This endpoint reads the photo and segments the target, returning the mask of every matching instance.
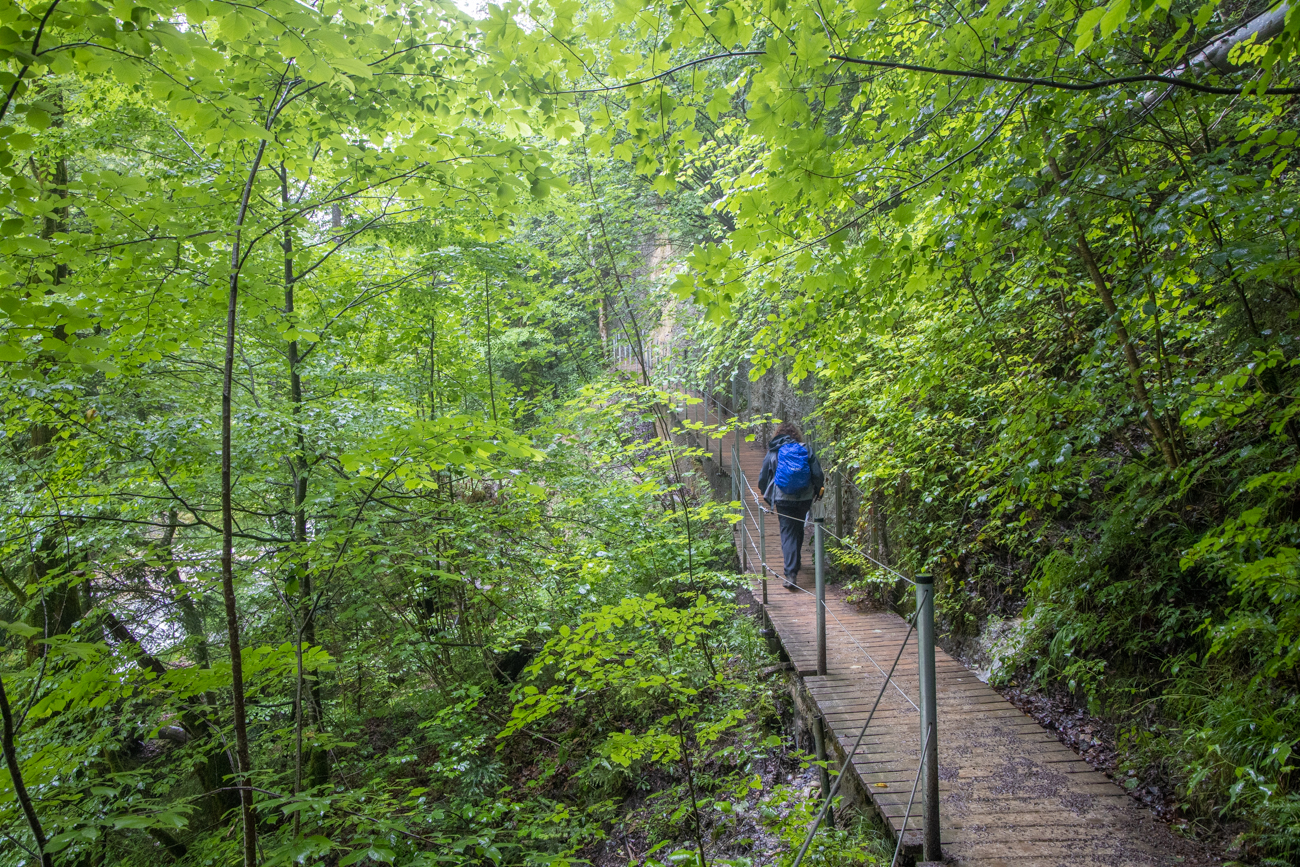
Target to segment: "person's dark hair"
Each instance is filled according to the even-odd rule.
[[[773,435],[773,439],[784,436],[788,436],[798,442],[803,443],[803,436],[798,426],[793,421],[783,421],[775,429]]]

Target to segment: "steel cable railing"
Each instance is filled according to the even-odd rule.
[[[869,662],[884,676],[886,672],[849,630],[846,626],[822,600],[820,604],[827,614],[834,620],[836,624]],[[919,707],[896,682],[891,680],[891,683],[902,698],[915,710],[920,711]],[[815,594],[805,588],[793,585],[795,590],[816,598]]]
[[[828,530],[822,530],[827,534],[877,567],[889,573],[911,585],[915,586],[916,582],[912,579],[876,559],[855,545]],[[759,495],[749,483],[742,469],[736,467],[755,501],[755,504],[767,514],[776,514],[775,510],[763,506]]]
[[[926,735],[923,743],[921,755],[906,809],[903,818],[893,856],[891,860],[891,867],[897,864],[906,832],[908,821],[911,815],[911,810],[926,761],[927,752],[934,730],[934,725],[932,724],[926,728]],[[796,858],[795,867],[799,863]]]
[[[840,480],[851,488],[857,495],[860,504],[871,499],[853,480],[852,478],[841,473]],[[854,547],[856,552],[875,565],[881,568],[907,580],[905,576],[858,548]]]
[[[914,586],[914,581],[902,573],[886,564],[844,538],[826,529],[827,534],[874,566]],[[720,424],[724,422],[724,413],[737,417],[735,410],[726,407],[713,395],[705,395],[704,400],[706,411],[711,402]],[[839,477],[842,482],[850,487],[857,493],[859,500],[867,500],[867,496],[857,484],[849,477],[841,473]],[[759,496],[747,482],[747,485],[757,501]],[[768,514],[772,514],[773,510],[765,509]]]
[[[825,616],[829,615],[841,632],[884,678],[874,704],[851,750],[846,755],[840,771],[792,865],[798,867],[834,800],[844,773],[856,755],[885,693],[892,686],[921,716],[921,758],[900,830],[892,864],[897,862],[918,786],[923,778],[926,784],[923,809],[924,855],[926,860],[940,860],[937,772],[936,710],[933,617],[933,583],[926,574],[912,579],[883,563],[840,536],[826,530],[823,517],[814,520],[817,582],[816,595],[796,584],[792,588],[814,597],[817,615],[818,674],[826,674],[826,635]],[[867,649],[825,603],[822,534],[828,535],[875,566],[916,587],[917,607],[908,623],[908,631],[887,673]],[[747,546],[754,551],[757,566],[762,576],[763,604],[767,604],[767,570],[777,573],[766,561],[766,535],[763,515],[780,513],[764,505],[763,499],[751,484],[739,461],[739,431],[734,429],[731,473],[733,498],[742,505],[740,548],[744,559]],[[914,630],[918,631],[918,663],[920,706],[899,685],[893,675]],[[707,422],[711,405],[720,427],[725,423],[725,409],[712,395],[705,395],[703,420]],[[750,529],[751,521],[759,527],[763,550],[756,544]],[[850,485],[861,494],[861,490],[848,479]]]
[[[863,741],[895,670],[909,642],[923,608],[919,606],[908,622],[908,631],[902,642],[886,677],[886,681],[881,686],[866,720],[860,730],[852,748],[847,751],[838,773],[829,791],[827,792],[817,816],[791,866],[798,867],[831,807],[850,764],[860,751]],[[927,753],[931,740],[927,737],[922,745],[921,766],[924,767]],[[900,830],[899,839],[900,848],[903,834]],[[911,809],[911,803],[909,799],[908,814]],[[906,820],[905,816],[903,827],[905,830]]]
[[[915,586],[916,582],[912,579],[876,559],[855,545],[830,531],[826,530],[825,532],[833,538],[837,540],[842,546],[851,550],[880,569],[891,574],[897,578],[902,580],[910,585]]]
[[[885,673],[883,669],[870,653],[857,639],[848,628],[822,600],[817,600],[815,594],[796,584],[791,584],[792,588],[813,597],[825,613],[831,617],[849,640],[861,653],[881,674]],[[894,687],[903,698],[915,709],[919,710],[918,705],[895,682]],[[770,565],[766,564],[763,553],[759,552],[757,546],[753,545],[751,536],[750,541],[763,566],[768,569],[773,569]],[[752,515],[747,505],[742,502],[747,512]],[[909,583],[916,584],[908,579]],[[822,532],[826,532],[823,528]]]

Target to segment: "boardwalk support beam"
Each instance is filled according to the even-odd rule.
[[[816,606],[817,676],[827,676],[826,614],[825,597],[824,538],[824,517],[814,519],[815,580]]]
[[[933,575],[919,574],[915,578],[918,610],[917,625],[921,727],[921,743],[925,752],[922,758],[923,804],[923,856],[925,861],[941,862],[937,746],[937,711],[934,620],[934,592]]]

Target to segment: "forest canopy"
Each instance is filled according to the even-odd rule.
[[[1290,2],[881,2],[505,2],[468,11],[446,2],[0,0],[0,711],[0,864],[345,864],[788,863],[812,803],[785,779],[800,763],[763,636],[737,605],[736,506],[710,488],[704,455],[676,428],[690,394],[722,395],[751,422],[780,413],[759,394],[789,393],[860,505],[849,532],[880,564],[935,574],[944,646],[985,653],[993,682],[1050,694],[1105,721],[1131,785],[1169,793],[1167,820],[1243,863],[1289,863],[1300,854],[1300,418],[1300,255],[1295,62],[1300,19]],[[909,601],[873,561],[842,551],[836,577],[869,603],[906,611]],[[872,863],[882,857],[874,830],[827,829],[817,863]]]

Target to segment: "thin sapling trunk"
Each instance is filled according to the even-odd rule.
[[[232,239],[221,402],[221,511],[222,533],[221,577],[231,663],[233,724],[236,738],[236,783],[240,794],[244,865],[250,867],[257,866],[257,834],[250,777],[251,765],[243,680],[241,639],[233,575],[232,430],[232,401],[234,365],[236,350],[238,298],[242,260],[241,239],[252,191],[265,152],[267,138],[261,138],[244,186],[236,217]],[[269,131],[292,86],[284,85],[270,114],[264,127]]]
[[[3,737],[2,744],[4,757],[16,798],[34,839],[38,856],[42,867],[53,867],[53,858],[46,850],[46,840],[43,829],[23,780],[22,772],[15,746],[15,729],[11,709],[4,687],[3,679],[0,677],[0,715],[3,725],[2,733]]]

